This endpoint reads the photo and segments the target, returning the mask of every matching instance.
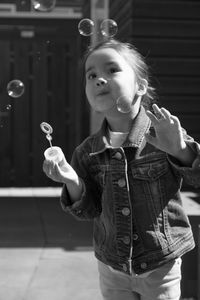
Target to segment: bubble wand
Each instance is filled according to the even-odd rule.
[[[45,150],[44,155],[46,160],[55,161],[53,162],[60,164],[58,165],[62,165],[62,162],[64,162],[64,155],[60,147],[54,146],[52,146],[52,137],[53,129],[51,125],[45,122],[42,122],[40,125],[41,130],[46,134],[46,139],[49,141],[50,147]]]
[[[50,124],[46,123],[47,122],[42,122],[40,125],[41,130],[46,134],[46,138],[49,142],[50,144],[51,149],[52,147],[52,138],[51,134],[53,133],[53,129]]]

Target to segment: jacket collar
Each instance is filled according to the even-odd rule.
[[[123,147],[136,147],[138,148],[141,144],[143,140],[144,136],[144,133],[147,132],[150,127],[151,123],[150,120],[146,114],[143,106],[141,106],[140,110],[137,116],[132,121],[131,128],[127,137],[123,145]],[[90,153],[90,155],[94,155],[102,152],[109,148],[113,148],[112,147],[109,143],[108,138],[108,126],[107,121],[105,118],[100,129],[94,136],[92,148],[92,153]]]

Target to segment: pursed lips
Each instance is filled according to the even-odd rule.
[[[97,96],[101,96],[109,94],[109,91],[105,90],[102,91],[98,93],[97,92]]]

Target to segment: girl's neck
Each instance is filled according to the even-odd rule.
[[[108,117],[105,119],[107,119],[109,126],[110,130],[114,132],[128,132],[130,128],[131,119],[127,117],[126,119],[120,118],[121,119],[117,118]]]
[[[114,132],[129,132],[132,121],[137,115],[138,111],[136,111],[134,110],[129,113],[123,114],[124,113],[119,113],[116,115],[110,116],[106,116],[107,121],[109,125],[110,130]]]

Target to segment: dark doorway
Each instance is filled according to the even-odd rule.
[[[47,186],[50,182],[45,176],[42,171],[43,152],[49,145],[45,137],[40,128],[41,121],[49,122],[52,126],[54,130],[53,135],[53,144],[61,147],[65,153],[67,159],[70,159],[73,149],[83,138],[88,132],[89,123],[88,120],[88,113],[83,99],[80,99],[82,94],[80,66],[81,51],[80,40],[77,30],[77,20],[17,20],[10,20],[6,19],[7,24],[0,24],[0,134],[1,138],[0,147],[0,178],[1,186]],[[14,79],[19,79],[24,83],[25,91],[21,97],[17,98],[13,98],[9,97],[6,89],[8,82]]]

